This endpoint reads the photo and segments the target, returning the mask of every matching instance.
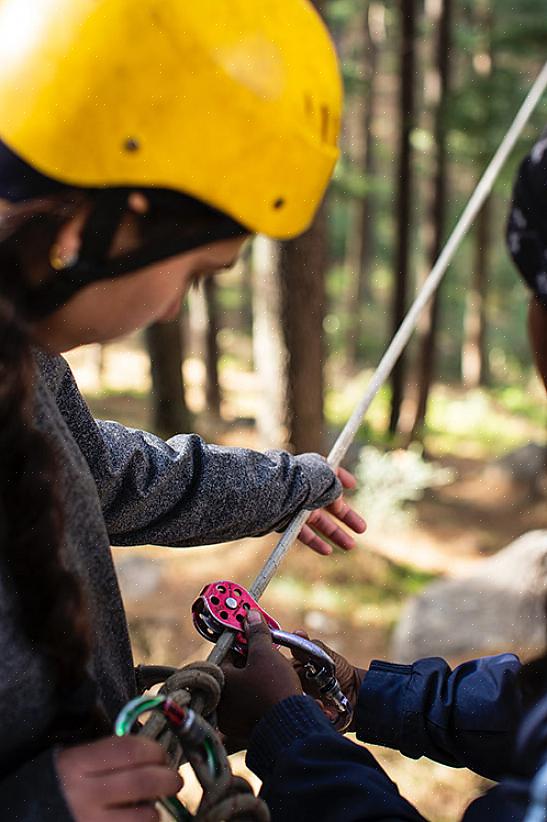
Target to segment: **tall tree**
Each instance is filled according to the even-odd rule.
[[[183,350],[180,319],[165,323],[155,323],[146,330],[146,340],[151,366],[152,390],[152,428],[160,436],[166,438],[180,432],[190,431],[192,427],[191,415],[186,404],[182,376]]]
[[[396,232],[397,237],[392,308],[392,331],[394,335],[405,316],[409,287],[410,245],[411,229],[411,211],[413,191],[413,182],[411,166],[411,134],[415,124],[415,95],[417,0],[400,0],[400,18],[401,26],[400,49],[399,133],[397,191],[396,198]],[[391,382],[392,393],[389,429],[392,434],[397,430],[405,385],[406,359],[403,354],[399,359],[392,373]]]
[[[436,44],[434,60],[427,83],[432,98],[431,103],[433,110],[433,145],[435,168],[430,205],[431,234],[427,257],[431,268],[441,252],[445,232],[447,205],[448,173],[447,128],[446,112],[450,87],[452,32],[452,0],[426,0],[426,14],[436,32]],[[417,395],[409,433],[411,438],[419,436],[425,422],[428,398],[436,367],[437,335],[442,284],[437,291],[424,314],[418,330],[419,343],[416,382]]]
[[[279,268],[280,244],[262,236],[257,236],[253,242],[252,272],[253,276],[252,298],[253,302],[253,344],[254,366],[259,382],[256,423],[260,447],[265,448],[279,447],[287,444],[288,437],[285,425],[286,387],[286,367],[287,355],[282,327],[282,311],[278,272]]]
[[[378,96],[377,92],[379,60],[386,35],[385,28],[385,5],[380,2],[370,2],[364,20],[364,39],[367,52],[366,68],[367,86],[367,97],[364,112],[365,156],[364,168],[365,178],[371,184],[377,173],[377,149],[374,126],[378,111]],[[361,242],[359,290],[358,295],[361,303],[365,293],[365,286],[375,258],[375,239],[374,224],[376,212],[376,200],[373,186],[369,185],[363,199],[361,214]]]
[[[462,348],[462,376],[464,384],[468,387],[475,387],[486,384],[488,380],[486,341],[486,327],[487,321],[486,306],[489,274],[491,233],[492,195],[484,204],[478,216],[474,237],[475,241],[474,265],[467,295],[464,323],[464,338]],[[482,81],[481,88],[489,89],[489,81],[493,74],[495,57],[493,45],[494,9],[488,0],[478,0],[475,9],[476,20],[481,34],[473,60],[473,68]],[[489,158],[490,150],[489,141],[485,143],[480,141],[478,155],[478,173],[481,173]],[[488,118],[491,110],[491,103],[487,93],[482,102],[482,118]]]
[[[205,392],[207,411],[214,418],[220,418],[220,411],[221,395],[218,366],[219,354],[218,340],[219,324],[217,292],[218,286],[213,277],[207,277],[203,284],[206,317],[205,332],[205,359],[206,375]]]
[[[462,376],[465,387],[472,388],[487,384],[488,376],[486,341],[486,330],[487,326],[486,303],[488,287],[489,263],[491,244],[491,225],[492,195],[485,202],[478,216],[475,231],[475,247],[474,264],[471,274],[471,280],[467,295],[464,325],[464,338],[462,350]]]
[[[347,306],[346,362],[351,371],[356,363],[361,325],[361,309],[366,297],[367,286],[375,256],[375,226],[376,204],[374,182],[377,171],[377,150],[374,128],[377,111],[377,87],[379,59],[385,36],[385,4],[378,2],[367,2],[360,25],[361,34],[360,43],[361,48],[360,71],[363,81],[359,88],[360,105],[358,109],[359,135],[357,142],[360,149],[359,161],[366,187],[362,197],[351,201],[347,238],[346,265],[350,282],[347,291]]]
[[[323,323],[325,311],[325,296],[324,279],[327,255],[325,210],[323,206],[309,230],[295,240],[279,243],[262,238],[255,240],[254,335],[255,367],[259,375],[261,386],[261,407],[258,414],[257,425],[263,445],[285,445],[296,452],[323,451],[323,368],[324,360]]]
[[[325,277],[327,261],[326,221],[325,210],[323,205],[310,229],[298,238],[281,244],[279,260],[279,271],[281,290],[281,307],[284,337],[287,354],[286,365],[286,425],[290,444],[296,452],[323,451],[323,385],[324,347],[323,324],[325,313]]]

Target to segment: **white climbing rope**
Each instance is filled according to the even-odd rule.
[[[471,196],[455,227],[402,323],[384,354],[362,397],[329,453],[328,462],[335,470],[339,466],[361,425],[366,412],[380,389],[388,378],[411,336],[421,314],[438,287],[457,250],[491,191],[495,181],[526,124],[541,98],[547,87],[547,66],[546,62],[516,115],[513,122]],[[249,590],[252,596],[258,600],[277,571],[281,562],[297,538],[310,513],[304,510],[294,517]],[[219,639],[208,658],[210,662],[220,663],[231,646],[234,634],[227,630]]]

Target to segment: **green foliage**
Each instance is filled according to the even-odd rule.
[[[527,441],[544,441],[545,417],[544,402],[528,386],[526,390],[515,386],[512,390],[503,389],[490,392],[481,388],[454,396],[445,390],[437,390],[433,395],[426,427],[426,444],[437,453],[457,453],[463,456],[491,458],[501,455]]]
[[[381,43],[376,86],[378,116],[374,125],[376,172],[367,178],[359,164],[345,155],[336,169],[329,206],[332,268],[328,278],[329,318],[326,327],[329,352],[342,358],[347,346],[347,334],[358,319],[357,358],[358,366],[373,366],[381,356],[391,332],[390,308],[395,240],[393,233],[396,183],[399,64],[399,4],[375,1],[374,6],[384,8],[385,37]],[[517,111],[545,59],[547,24],[544,0],[485,0],[481,2],[455,0],[452,33],[452,90],[445,107],[449,159],[448,176],[449,206],[446,233],[452,228]],[[502,386],[514,381],[525,385],[532,368],[525,319],[528,296],[505,250],[504,227],[516,168],[547,122],[547,96],[538,108],[495,185],[492,214],[487,312],[487,341],[493,385]],[[429,68],[436,32],[430,20],[423,17],[417,29],[420,70],[417,74],[418,123],[412,135],[415,182],[413,209],[413,272],[416,284],[427,268],[425,253],[430,217],[427,212],[428,186],[434,171],[432,124],[423,92],[424,76]],[[476,252],[473,230],[458,252],[442,286],[440,326],[437,343],[437,374],[442,381],[460,380],[467,294]],[[356,108],[362,118],[362,109],[351,102],[366,100],[369,90],[364,63],[366,52],[362,33],[364,12],[370,6],[359,0],[331,0],[326,4],[327,16],[343,60],[348,112]],[[366,198],[374,202],[373,228],[375,257],[366,272],[365,299],[359,306],[349,304],[346,295],[356,272],[348,268],[347,260],[354,224],[350,205]]]
[[[414,447],[408,449],[383,452],[371,445],[362,449],[355,472],[358,482],[359,491],[355,500],[357,509],[366,510],[369,528],[396,530],[407,525],[412,516],[412,504],[422,499],[426,489],[446,484],[452,481],[453,475],[451,471],[436,464],[425,460],[421,449]]]
[[[417,594],[433,579],[435,575],[407,565],[398,564],[365,549],[360,549],[358,559],[354,556],[337,556],[335,568],[331,565],[326,580],[313,580],[306,576],[281,573],[276,576],[270,585],[269,593],[279,601],[287,600],[292,603],[299,602],[307,609],[313,609],[357,622],[391,627],[397,619],[401,605],[405,597]]]
[[[427,422],[424,434],[424,443],[427,450],[439,454],[455,453],[463,457],[493,459],[528,441],[545,442],[546,411],[543,390],[537,379],[524,381],[521,374],[522,382],[490,389],[477,389],[470,392],[458,387],[436,384],[431,394]],[[340,381],[327,392],[325,414],[330,427],[338,431],[348,418],[370,379],[372,373],[368,371],[355,378]],[[380,454],[391,442],[385,432],[390,402],[389,388],[385,386],[372,404],[356,439],[356,443],[376,446]]]

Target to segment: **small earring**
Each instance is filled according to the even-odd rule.
[[[77,253],[73,252],[62,254],[59,245],[55,243],[50,251],[49,260],[51,267],[55,270],[60,271],[74,266],[78,259]]]

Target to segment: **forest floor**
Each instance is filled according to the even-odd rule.
[[[547,513],[544,494],[533,500],[528,485],[513,483],[495,469],[494,455],[478,441],[474,447],[442,447],[437,440],[437,448],[428,444],[428,455],[454,472],[451,484],[427,492],[413,510],[413,518],[398,530],[370,529],[352,554],[320,558],[301,546],[294,549],[263,598],[263,606],[274,615],[283,615],[283,627],[289,630],[303,627],[364,667],[371,658],[388,658],[390,634],[406,596],[420,590],[433,576],[460,576],[524,532],[537,528],[547,528]],[[190,605],[205,583],[227,576],[248,584],[277,540],[272,536],[211,547],[180,550],[151,547],[114,550],[128,615],[137,663],[178,664],[205,657],[210,647],[194,631],[190,617]],[[450,769],[424,759],[416,762],[391,751],[374,747],[373,751],[401,791],[430,822],[457,822],[468,802],[484,788],[486,782],[463,770]],[[105,373],[105,362],[98,370],[94,352],[87,351],[70,358],[95,415],[138,427],[147,427],[146,385],[135,392],[134,387],[142,377],[143,361],[129,359],[125,350],[123,375],[133,386],[130,394],[123,384],[99,390],[97,372]],[[541,439],[545,431],[533,416],[502,411],[506,416],[505,430],[518,419],[518,431],[510,445]],[[252,428],[233,422],[216,441],[247,446],[256,445]],[[187,796],[195,800],[196,792],[189,778]],[[237,755],[237,769],[244,772],[241,755]]]

